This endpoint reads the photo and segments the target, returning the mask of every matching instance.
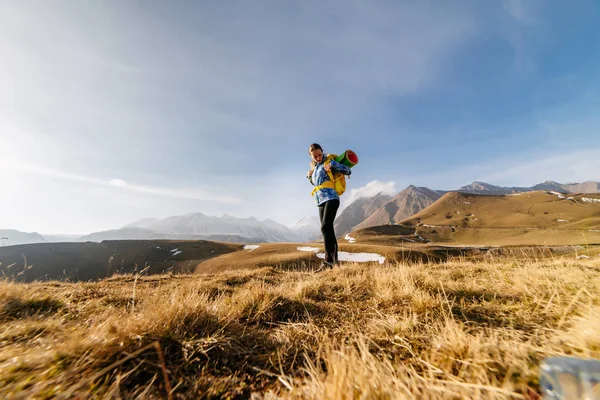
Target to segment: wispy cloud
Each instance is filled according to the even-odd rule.
[[[539,1],[535,0],[509,0],[502,2],[504,8],[514,20],[522,24],[532,24],[536,22],[540,6]]]
[[[600,170],[600,148],[566,153],[551,154],[542,156],[528,158],[528,161],[518,162],[512,161],[500,164],[496,164],[495,167],[490,166],[489,169],[494,171],[482,176],[481,180],[493,183],[498,183],[514,185],[522,185],[526,186],[542,182],[548,180],[554,180],[561,183],[576,182],[580,182],[583,180],[600,180],[599,172]]]
[[[64,180],[88,185],[101,186],[112,188],[116,190],[122,190],[155,195],[168,196],[177,198],[227,203],[237,203],[242,202],[242,199],[235,197],[216,194],[204,189],[194,188],[177,188],[130,184],[121,179],[103,179],[79,174],[15,160],[0,159],[0,168],[14,174],[29,174]]]
[[[416,93],[435,82],[444,60],[479,29],[477,19],[467,8],[423,3],[388,2],[382,8],[343,2],[324,3],[311,1],[280,8],[261,2],[231,8],[196,5],[161,13],[160,8],[148,7],[137,11],[121,2],[104,7],[80,4],[69,9],[49,8],[34,14],[24,6],[6,6],[6,14],[20,15],[19,21],[5,21],[0,43],[12,42],[0,52],[0,57],[11,61],[6,70],[17,89],[17,100],[27,112],[12,115],[16,125],[31,121],[42,131],[51,131],[70,147],[71,152],[84,155],[101,151],[118,161],[127,158],[136,161],[145,157],[145,152],[131,152],[141,144],[150,154],[165,145],[166,139],[205,149],[204,157],[194,159],[195,166],[216,174],[233,166],[226,164],[215,170],[213,164],[227,152],[241,157],[245,152],[274,147],[269,141],[276,137],[295,143],[303,140],[310,131],[323,140],[375,109],[388,97]],[[165,159],[190,161],[191,155],[162,154]],[[93,20],[114,20],[110,26],[86,22],[93,15]],[[85,130],[88,140],[66,140]],[[32,27],[25,40],[22,28],[25,24]],[[111,146],[111,139],[125,142],[123,146]],[[262,169],[261,163],[252,163],[254,169]],[[188,20],[189,15],[196,15],[199,21]],[[16,100],[7,96],[4,103]],[[134,17],[139,23],[129,24]]]
[[[140,8],[129,2],[72,2],[55,5],[45,2],[0,2],[0,147],[4,153],[19,155],[24,163],[3,166],[19,173],[52,178],[23,180],[29,199],[41,199],[36,216],[24,211],[14,223],[28,220],[32,226],[61,207],[74,221],[88,221],[90,210],[74,208],[78,200],[69,191],[87,195],[88,203],[105,196],[95,212],[100,222],[119,210],[123,225],[135,212],[149,216],[194,211],[248,215],[294,220],[316,211],[303,178],[307,144],[316,140],[327,148],[348,147],[359,151],[362,161],[348,187],[363,186],[344,195],[343,204],[381,191],[392,194],[407,182],[448,190],[471,181],[487,179],[512,185],[543,179],[579,179],[574,168],[585,177],[586,168],[596,168],[595,162],[574,157],[556,161],[549,151],[559,141],[567,142],[563,148],[599,147],[594,130],[573,132],[574,112],[591,115],[597,108],[597,46],[587,37],[597,23],[592,1],[569,16],[578,21],[589,18],[580,28],[566,25],[565,11],[577,8],[534,0],[495,2],[382,1],[375,5],[359,2],[309,0],[276,4],[261,0],[234,4],[218,2],[157,3]],[[566,112],[564,126],[547,121],[570,93],[587,91],[590,96]],[[559,89],[549,87],[547,82],[568,71],[573,77]],[[19,208],[20,200],[6,199],[1,220]],[[526,132],[536,115],[550,128]],[[60,202],[53,195],[62,188]],[[589,46],[571,46],[575,41]]]
[[[475,181],[480,181],[503,186],[531,186],[549,180],[556,181],[560,183],[581,182],[588,180],[600,181],[599,173],[600,169],[600,147],[586,150],[566,151],[558,151],[539,153],[526,152],[510,155],[491,158],[485,162],[467,163],[458,166],[413,177],[415,182],[433,189],[452,190]]]

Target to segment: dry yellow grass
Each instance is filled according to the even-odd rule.
[[[563,354],[600,359],[600,261],[588,260],[457,262],[430,264],[347,265],[321,274],[267,268],[208,275],[121,276],[94,283],[0,283],[0,398],[51,398],[57,395],[104,398],[236,398],[293,399],[502,398],[528,398],[538,393],[538,365],[544,357]]]
[[[240,250],[216,256],[195,264],[195,273],[211,273],[252,269],[267,267],[273,267],[280,270],[293,271],[300,271],[315,268],[323,261],[314,252],[297,250],[301,247],[312,247],[324,251],[323,243],[272,243],[260,244],[259,248],[252,250]],[[420,245],[416,246],[407,245],[403,246],[372,244],[376,241],[361,240],[360,243],[350,244],[339,241],[339,251],[353,253],[373,253],[381,255],[388,260],[399,262],[414,262],[447,260],[449,257],[462,255],[466,252],[453,249],[449,250],[433,246]]]

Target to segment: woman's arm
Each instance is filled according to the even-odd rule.
[[[310,169],[307,174],[307,178],[312,185],[314,186],[313,180],[312,179],[312,175],[314,170],[312,169]]]
[[[338,172],[342,173],[345,175],[351,175],[351,169],[347,166],[337,162],[338,161],[330,160],[330,164],[332,168],[333,169]]]

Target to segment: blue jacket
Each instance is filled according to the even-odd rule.
[[[324,168],[324,162],[327,158],[327,154],[323,154],[322,162],[318,163],[314,169],[310,181],[313,186],[317,186],[321,185],[326,181],[330,181],[330,178]],[[315,194],[315,200],[318,206],[330,200],[339,199],[339,197],[335,189],[331,188],[321,188]],[[351,175],[351,169],[344,165],[331,159],[330,163],[332,172],[339,172],[347,175]]]

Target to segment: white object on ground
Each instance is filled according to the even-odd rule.
[[[257,245],[246,245],[242,248],[250,251],[252,251],[259,248],[261,246]]]
[[[177,252],[178,250],[178,248],[170,250],[170,252]]]
[[[560,219],[555,220],[558,222],[570,222],[568,220]]]
[[[378,254],[372,253],[352,253],[340,251],[338,254],[338,261],[361,262],[372,262],[376,261],[382,264],[385,262],[385,257]],[[298,247],[297,250],[302,251],[316,252],[320,249],[312,247]],[[317,257],[323,259],[325,258],[325,252],[321,252],[316,254]]]
[[[510,193],[512,194],[507,194],[507,196],[521,196],[521,193]]]
[[[174,256],[175,256],[182,253],[182,251],[176,251],[171,255]]]
[[[352,237],[347,234],[345,237],[345,241],[346,240],[350,243],[355,243],[356,241],[356,239]]]
[[[563,199],[565,198],[564,195],[558,192],[552,191],[550,191],[550,193],[558,196],[558,198]]]
[[[576,257],[578,259],[586,259],[590,258],[589,256],[585,255],[581,255]]]
[[[338,261],[359,262],[379,262],[379,264],[383,264],[386,258],[378,254],[372,253],[358,253],[338,252]],[[317,253],[317,258],[325,259],[325,253]]]
[[[590,202],[588,203],[596,202],[600,203],[600,199],[592,198],[582,198],[580,199],[584,202]]]
[[[319,248],[313,247],[297,247],[297,250],[301,251],[312,252],[318,252],[319,250]]]

